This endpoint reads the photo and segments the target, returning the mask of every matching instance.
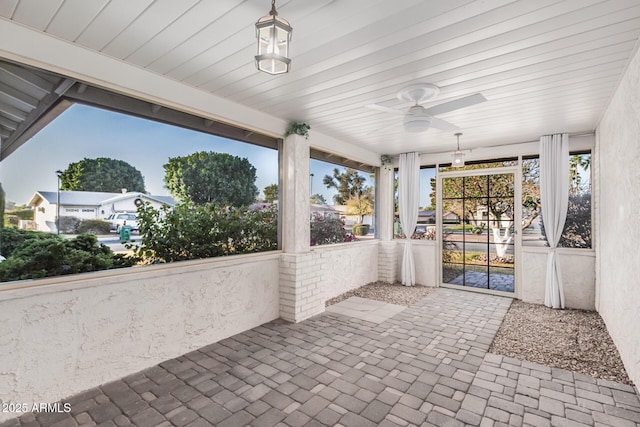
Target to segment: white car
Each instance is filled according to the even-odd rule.
[[[107,219],[107,221],[110,222],[110,228],[118,233],[120,232],[120,228],[126,221],[126,225],[131,227],[131,231],[139,231],[137,217],[136,213],[116,213],[111,215]]]

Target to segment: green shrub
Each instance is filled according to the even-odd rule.
[[[182,204],[175,207],[164,206],[158,210],[148,203],[138,208],[138,222],[141,236],[139,245],[129,245],[137,256],[153,263],[166,262],[250,253],[277,249],[277,212],[273,207],[258,212],[243,208]]]
[[[79,234],[79,226],[82,220],[80,218],[72,216],[63,216],[59,218],[59,227],[60,233],[67,234]]]
[[[12,210],[9,214],[14,215],[23,220],[33,220],[34,218],[34,213],[33,209],[21,209],[17,210]]]
[[[471,231],[472,231],[473,234],[480,235],[484,233],[485,229],[485,223],[481,223],[478,225],[474,225]]]
[[[110,226],[109,222],[99,219],[88,219],[86,220],[81,220],[77,228],[79,233],[104,234],[110,234]]]
[[[363,236],[367,234],[368,234],[370,226],[367,224],[357,224],[352,227],[352,231],[354,235],[359,236]]]
[[[344,228],[345,223],[341,220],[336,218],[325,218],[319,215],[314,215],[310,224],[310,242],[311,246],[346,242],[356,240],[352,234],[346,232]]]
[[[32,231],[21,230],[13,227],[9,227],[0,229],[0,254],[7,258],[11,257],[14,251],[26,241],[33,240],[38,240],[56,238],[57,240],[57,236],[47,233]]]
[[[17,229],[18,233],[8,234],[10,246],[9,255],[6,260],[0,263],[0,281],[4,282],[17,280],[32,279],[131,266],[135,264],[137,258],[120,255],[114,255],[110,248],[103,244],[99,244],[95,235],[89,234],[82,234],[73,239],[68,240],[53,234],[33,232],[23,232]],[[2,229],[3,236],[10,229]]]
[[[20,218],[14,215],[8,214],[5,217],[5,225],[8,226],[14,227],[18,227]]]

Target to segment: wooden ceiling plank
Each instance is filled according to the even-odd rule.
[[[126,60],[144,67],[147,67],[178,47],[187,39],[187,40],[210,25],[214,25],[232,9],[238,5],[238,0],[216,0],[215,2],[205,1],[200,1],[142,46],[128,56]]]
[[[111,41],[125,30],[142,13],[149,7],[153,0],[110,0],[108,4],[104,7],[87,28],[85,28],[75,41],[78,44],[97,51],[102,51]]]
[[[120,59],[124,59],[155,36],[193,6],[199,0],[183,0],[179,1],[163,1],[154,2],[121,32],[108,43],[102,50],[106,54]]]
[[[88,27],[104,8],[107,4],[109,0],[94,0],[90,1],[82,0],[65,0],[47,27],[45,31],[58,37],[68,40],[75,41],[82,32]]]
[[[12,19],[22,24],[41,31],[45,30],[62,4],[64,0],[50,0],[46,1],[38,0],[20,0],[14,13]]]

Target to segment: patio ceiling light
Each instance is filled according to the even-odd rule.
[[[464,153],[460,150],[459,139],[459,137],[463,134],[459,132],[454,134],[457,138],[457,149],[454,153],[453,155],[452,166],[455,167],[460,167],[464,166],[465,163],[464,158]]]
[[[258,42],[258,53],[255,57],[256,63],[258,70],[274,75],[286,73],[289,71],[291,60],[289,57],[289,52],[292,29],[288,21],[277,16],[278,15],[275,7],[275,0],[272,0],[272,5],[271,10],[268,15],[261,18],[255,23]]]

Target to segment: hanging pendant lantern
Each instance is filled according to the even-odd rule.
[[[464,158],[464,153],[460,150],[459,139],[459,137],[463,134],[461,133],[456,133],[453,135],[457,137],[457,149],[454,153],[453,155],[452,166],[455,167],[463,167],[465,163]]]
[[[288,21],[279,17],[275,7],[275,0],[272,0],[272,5],[271,10],[268,15],[261,18],[255,23],[258,42],[258,53],[255,57],[256,63],[258,70],[274,75],[286,73],[289,71],[291,60],[289,57],[289,53],[292,29]]]

